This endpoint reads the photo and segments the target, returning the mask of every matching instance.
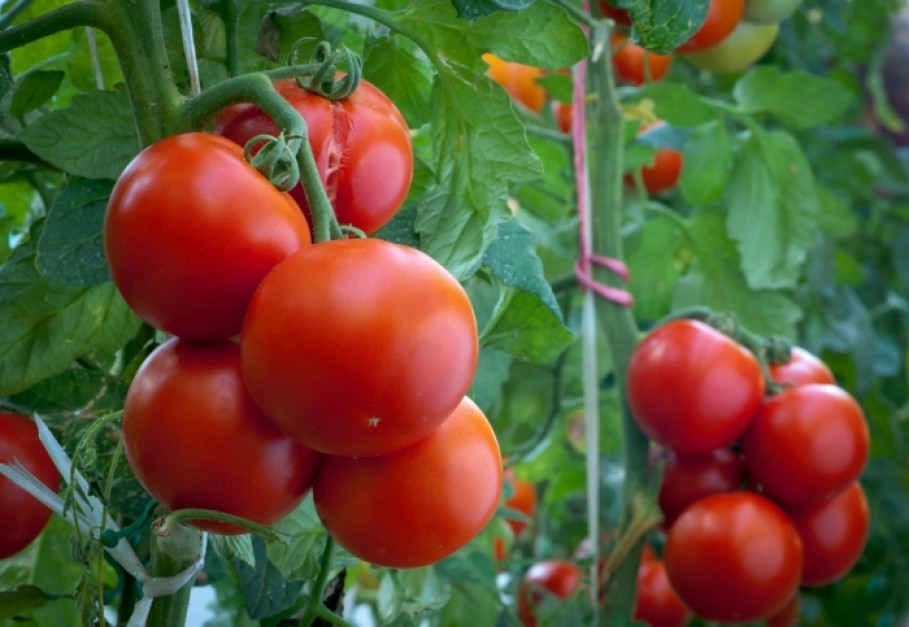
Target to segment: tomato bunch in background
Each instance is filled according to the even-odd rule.
[[[639,426],[660,448],[664,471],[658,502],[663,511],[666,543],[663,555],[669,579],[685,604],[700,618],[723,622],[743,622],[768,619],[791,602],[800,586],[825,586],[848,573],[861,556],[869,530],[869,509],[859,481],[869,453],[869,431],[860,405],[834,382],[833,374],[819,358],[796,346],[785,361],[768,365],[769,382],[756,355],[722,332],[699,320],[675,319],[653,329],[636,348],[629,363],[627,386],[629,406]]]
[[[0,550],[0,559],[4,559],[20,552],[35,540],[46,526],[52,513],[50,509],[5,476],[0,475]],[[7,464],[19,463],[47,487],[56,492],[60,487],[60,474],[40,439],[36,423],[24,415],[0,410],[0,463]]]
[[[172,336],[152,352],[138,370],[128,390],[122,421],[126,457],[143,488],[169,510],[197,508],[216,511],[271,526],[292,511],[310,491],[325,529],[356,556],[379,565],[400,568],[422,566],[442,559],[470,541],[494,516],[502,490],[502,462],[495,434],[483,413],[466,395],[476,370],[479,351],[477,325],[472,305],[461,284],[440,264],[418,249],[366,236],[312,242],[303,192],[281,193],[245,159],[239,142],[278,131],[270,119],[250,105],[235,105],[220,113],[214,134],[197,132],[165,138],[140,152],[117,181],[105,217],[104,243],[115,284],[142,320]],[[395,107],[376,87],[362,82],[352,95],[337,102],[305,91],[293,81],[281,81],[275,88],[306,120],[316,164],[337,221],[370,233],[395,214],[409,189],[414,165],[408,128]],[[244,533],[248,528],[213,516],[190,521],[195,526],[221,534]]]

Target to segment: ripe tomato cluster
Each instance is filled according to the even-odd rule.
[[[869,432],[859,404],[836,384],[830,370],[818,358],[796,346],[787,362],[769,366],[771,381],[765,381],[759,359],[733,339],[701,321],[685,319],[671,321],[654,329],[636,348],[629,364],[627,387],[629,406],[643,432],[656,442],[666,463],[658,501],[665,517],[666,541],[663,554],[670,582],[686,606],[703,619],[725,622],[763,621],[783,609],[801,586],[824,586],[844,576],[860,558],[868,534],[869,516],[867,501],[858,482],[868,456]]]
[[[0,559],[4,559],[22,551],[38,537],[49,521],[51,510],[5,476],[0,476]],[[12,412],[0,411],[0,463],[7,464],[18,463],[54,492],[59,491],[60,481],[58,470],[40,440],[36,424],[25,416]]]
[[[476,319],[466,291],[441,264],[417,249],[374,238],[348,238],[312,243],[306,217],[291,193],[281,193],[245,160],[242,147],[221,135],[197,132],[165,138],[139,153],[116,183],[106,213],[104,238],[111,274],[124,299],[144,321],[173,336],[155,349],[139,368],[128,390],[123,417],[124,452],[139,482],[168,509],[202,508],[270,526],[291,512],[311,490],[323,526],[340,544],[364,560],[388,567],[415,567],[438,561],[467,543],[493,517],[502,489],[502,462],[494,432],[482,412],[466,395],[475,373],[479,351]],[[376,88],[362,84],[348,102],[330,102],[282,82],[276,89],[303,114],[334,213],[366,232],[379,227],[397,210],[409,187],[413,168],[409,135],[400,114]],[[218,130],[237,140],[277,130],[259,109],[242,104],[219,115]],[[240,521],[221,516],[192,520],[197,527],[224,534],[246,532]]]

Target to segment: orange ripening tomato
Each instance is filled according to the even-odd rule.
[[[521,479],[515,477],[512,468],[505,472],[506,481],[513,487],[513,493],[505,502],[506,507],[520,512],[529,518],[532,518],[536,510],[537,502],[536,487],[532,482]],[[525,520],[506,518],[506,522],[511,528],[515,537],[519,536],[527,526],[528,524]]]
[[[665,563],[657,557],[650,545],[645,545],[637,576],[637,588],[634,618],[652,627],[683,627],[689,623],[692,617],[691,611],[685,606],[672,587],[666,572]]]
[[[545,597],[551,596],[557,599],[566,599],[578,590],[581,585],[581,571],[575,564],[561,559],[548,559],[532,565],[524,575],[519,586],[517,605],[518,616],[525,627],[535,627],[538,623],[538,613]]]
[[[500,501],[503,478],[502,460],[494,431],[483,412],[466,396],[452,414],[429,435],[407,448],[385,455],[369,457],[325,457],[316,477],[313,495],[317,513],[326,529],[340,545],[357,557],[374,564],[391,568],[411,568],[429,565],[450,555],[474,538],[492,519]]]
[[[45,528],[52,513],[50,509],[5,476],[0,475],[0,560],[9,557],[25,549]],[[36,423],[26,416],[10,412],[0,412],[0,463],[11,464],[16,460],[35,476],[42,483],[55,492],[59,490],[60,484],[59,472],[40,440]]]
[[[617,78],[623,82],[634,85],[641,85],[649,81],[658,81],[665,77],[672,65],[674,58],[672,54],[664,55],[653,53],[630,41],[626,35],[613,35],[612,40],[613,53],[612,62]]]
[[[678,183],[684,163],[684,156],[682,152],[674,148],[668,147],[663,147],[658,149],[651,164],[643,166],[641,170],[641,176],[644,187],[649,194],[658,194],[673,189]],[[664,121],[658,121],[652,124],[643,126],[638,131],[639,136],[662,125]],[[624,181],[626,185],[634,185],[634,176],[630,174],[625,174]]]
[[[731,33],[742,19],[745,9],[745,0],[711,0],[705,20],[701,26],[688,41],[678,47],[675,52],[685,53],[699,52],[717,45]]]
[[[535,81],[546,73],[543,69],[501,59],[490,53],[485,53],[482,57],[489,65],[487,75],[502,86],[513,99],[534,113],[541,113],[547,97],[545,89]]]
[[[375,232],[391,219],[401,206],[410,188],[413,174],[413,151],[410,131],[404,118],[393,102],[373,84],[363,80],[352,94],[340,100],[332,100],[302,88],[294,78],[275,82],[274,88],[306,121],[309,140],[320,177],[339,223],[352,225],[368,234]],[[243,146],[252,138],[263,134],[275,136],[280,132],[272,118],[253,104],[243,103],[228,107],[218,115],[214,131]],[[301,185],[297,185],[290,193],[311,221],[311,212]]]

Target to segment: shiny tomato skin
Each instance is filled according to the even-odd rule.
[[[836,384],[835,378],[828,366],[819,358],[803,348],[794,345],[791,350],[789,362],[769,365],[769,369],[772,381],[778,384],[801,385],[812,383],[825,384]]]
[[[732,444],[745,430],[760,408],[764,390],[764,382],[757,359],[732,339],[706,324],[695,320],[683,319],[668,322],[651,331],[634,350],[629,363],[626,385],[631,410],[643,432],[657,442],[680,453],[693,454],[706,453]]]
[[[109,199],[104,224],[104,246],[113,280],[127,303],[143,321],[174,335],[192,339],[222,339],[238,334],[247,305],[258,283],[277,263],[311,242],[309,227],[292,197],[279,191],[243,159],[242,149],[224,138],[204,133],[190,133],[166,138],[143,150],[127,167],[118,180]]]
[[[826,384],[809,384],[785,389],[767,400],[741,441],[743,455],[752,479],[759,484],[766,495],[789,506],[809,505],[829,499],[846,488],[862,474],[869,452],[869,431],[862,409],[849,394],[837,386]]]
[[[0,550],[0,559],[5,559],[23,550],[37,538],[46,526],[52,513],[50,509],[4,476],[0,475]],[[56,493],[60,487],[60,477],[56,467],[39,438],[36,423],[24,415],[0,410],[0,463],[11,464],[16,460],[45,485]]]
[[[506,507],[517,511],[532,519],[536,511],[537,505],[537,496],[535,483],[515,477],[512,469],[508,469],[505,473],[505,481],[511,484],[514,493],[504,502]],[[523,519],[505,518],[506,522],[511,528],[515,537],[519,536],[529,524]]]
[[[683,627],[691,621],[692,613],[683,603],[673,588],[669,580],[664,562],[656,557],[651,547],[646,544],[637,575],[637,586],[634,619],[653,627]]]
[[[524,627],[536,627],[538,607],[546,596],[552,596],[558,599],[566,599],[578,590],[581,584],[581,570],[573,563],[560,559],[548,559],[534,564],[526,571],[519,586],[517,605],[518,615]]]
[[[785,605],[798,589],[803,565],[803,548],[796,528],[783,511],[770,500],[752,492],[736,492],[711,495],[694,503],[683,512],[668,531],[663,557],[671,584],[687,607],[702,619],[721,622],[746,622],[766,619]]]
[[[759,24],[742,20],[728,36],[714,46],[698,52],[682,55],[690,63],[700,69],[716,73],[727,73],[742,72],[749,68],[762,58],[771,48],[776,40],[779,32],[779,23]]]
[[[333,240],[309,246],[274,269],[261,284],[251,301],[242,332],[243,370],[250,393],[266,415],[283,430],[310,447],[327,454],[356,456],[379,455],[408,446],[433,431],[458,405],[472,382],[479,354],[477,328],[472,306],[464,288],[437,262],[418,249],[370,238]]]
[[[666,452],[662,483],[657,500],[664,515],[665,524],[670,525],[684,509],[696,501],[711,494],[735,491],[741,487],[745,476],[745,463],[738,454],[727,448],[720,448],[708,453],[691,455],[683,454],[670,450]]]
[[[676,52],[689,53],[702,51],[717,45],[731,33],[742,19],[745,8],[745,0],[710,0],[708,11],[704,21],[701,26],[688,41],[676,48]]]
[[[546,73],[543,69],[501,59],[490,53],[485,53],[482,58],[489,66],[487,74],[490,78],[501,85],[511,97],[515,101],[534,113],[541,113],[547,98],[546,90],[535,81]]]
[[[295,508],[312,486],[320,455],[280,432],[255,406],[244,387],[240,364],[240,347],[233,341],[198,343],[174,338],[159,346],[143,363],[130,386],[125,402],[122,423],[125,455],[138,480],[153,497],[169,509],[202,508],[228,513],[266,525],[274,524]],[[231,524],[201,520],[193,522],[199,528],[225,534],[246,533],[245,529]]]
[[[798,530],[804,547],[804,566],[802,576],[802,586],[813,587],[828,585],[844,577],[858,561],[862,554],[868,537],[870,521],[869,506],[864,492],[859,483],[855,481],[850,487],[825,502],[800,508],[786,510]]]
[[[294,79],[288,79],[275,82],[275,90],[300,113],[306,122],[309,138],[320,176],[338,220],[342,224],[351,224],[370,235],[390,220],[401,206],[410,188],[413,174],[413,150],[409,127],[394,103],[378,88],[364,79],[349,97],[334,102],[300,87]],[[227,108],[217,116],[214,132],[244,146],[251,139],[259,134],[277,135],[279,130],[271,118],[253,104],[238,104]],[[290,192],[307,216],[311,213],[301,185]]]
[[[425,566],[445,558],[473,539],[492,519],[500,501],[503,479],[502,460],[494,431],[483,412],[466,396],[452,414],[431,433],[413,445],[389,454],[369,457],[326,456],[316,477],[313,495],[317,513],[326,529],[340,545],[362,560],[390,568],[409,568]]]
[[[614,7],[606,0],[598,0],[600,11],[603,16],[612,19],[617,24],[623,26],[631,26],[631,20],[629,14],[625,10]]]
[[[653,53],[631,41],[624,35],[613,35],[612,40],[613,55],[612,62],[617,78],[622,82],[633,85],[640,85],[651,81],[655,82],[664,78],[670,69],[674,58],[672,54],[664,55]]]
[[[795,627],[798,623],[798,619],[800,610],[800,606],[798,594],[795,594],[786,605],[767,619],[766,627]]]

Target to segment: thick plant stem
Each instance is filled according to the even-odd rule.
[[[170,577],[178,574],[194,563],[198,557],[202,540],[200,531],[185,525],[169,525],[167,535],[155,535],[152,540],[151,563],[151,572],[155,577]],[[146,627],[171,627],[185,625],[192,585],[191,581],[173,594],[155,599],[152,605]]]
[[[622,114],[618,101],[608,44],[590,59],[588,75],[590,88],[597,97],[592,104],[590,120],[591,132],[591,186],[593,254],[619,259],[623,257],[621,233],[622,180],[624,131]],[[623,458],[625,477],[621,511],[622,533],[628,530],[641,497],[650,493],[649,441],[638,427],[631,414],[625,392],[628,361],[638,341],[638,330],[630,309],[602,301],[597,308],[597,317],[611,352],[616,386],[619,390],[623,438]],[[635,585],[640,549],[639,544],[629,551],[613,578],[608,601],[610,606],[630,611],[634,606]],[[602,284],[619,287],[617,276],[597,267],[595,277]],[[609,611],[603,617],[608,622]]]

